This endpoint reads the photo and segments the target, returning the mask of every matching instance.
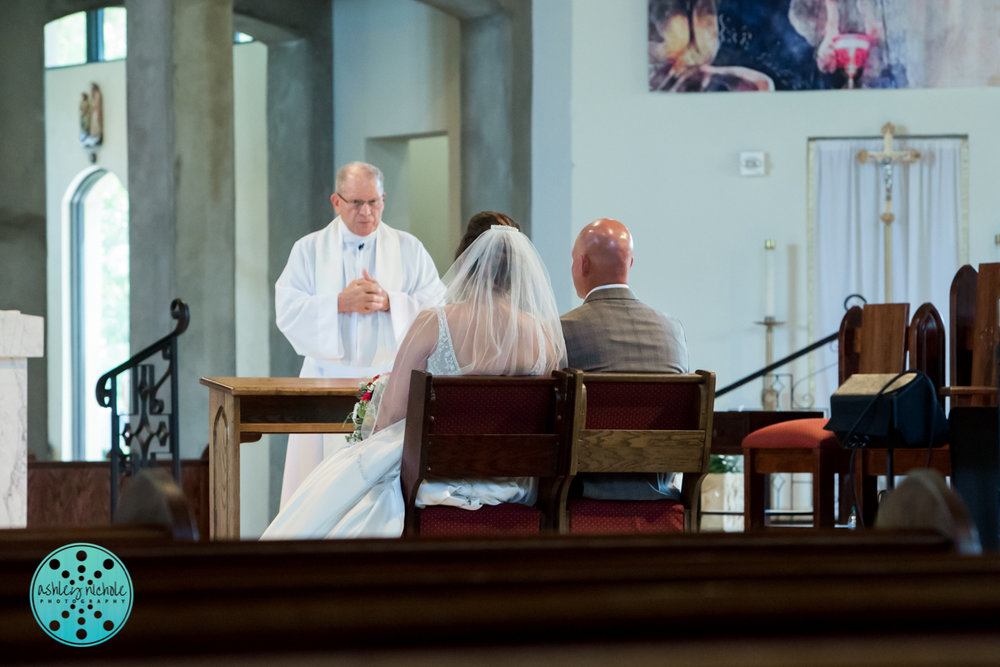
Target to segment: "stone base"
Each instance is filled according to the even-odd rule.
[[[27,523],[27,364],[25,359],[0,358],[0,528],[24,528]]]

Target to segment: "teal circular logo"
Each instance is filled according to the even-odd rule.
[[[73,646],[92,646],[106,641],[120,630],[129,617],[133,600],[133,588],[130,576],[120,559],[108,550],[92,544],[76,543],[59,548],[45,557],[36,570],[31,583],[30,600],[35,619],[48,635],[61,643]]]

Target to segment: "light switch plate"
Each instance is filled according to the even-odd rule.
[[[742,151],[739,156],[739,168],[741,176],[762,176],[766,174],[766,153],[763,151]]]

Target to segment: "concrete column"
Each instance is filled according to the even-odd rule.
[[[286,264],[292,245],[301,237],[326,225],[335,216],[329,198],[334,186],[333,145],[332,61],[330,36],[321,44],[314,39],[300,39],[269,45],[268,64],[269,245],[269,281],[273,285]],[[302,360],[274,324],[272,291],[271,370],[275,376],[298,375]]]
[[[531,124],[532,56],[531,0],[419,0],[461,19],[461,144],[462,178],[461,214],[463,221],[484,208],[507,212],[519,222],[526,233],[531,231]]]
[[[268,70],[269,194],[269,281],[273,285],[285,266],[292,246],[297,239],[324,226],[334,217],[329,198],[334,186],[333,145],[332,43],[329,28],[324,36],[282,42],[269,46]],[[298,376],[302,360],[275,325],[272,290],[270,350],[272,376]],[[270,473],[270,507],[272,515],[278,511],[287,437],[272,437]]]
[[[283,269],[292,246],[297,239],[324,226],[334,216],[329,198],[334,186],[333,137],[332,10],[330,1],[299,0],[277,3],[270,0],[235,0],[236,26],[268,45],[268,91],[267,100],[268,132],[268,278],[272,286]],[[273,290],[270,299],[270,364],[272,376],[298,376],[302,360],[274,324]],[[270,436],[269,499],[271,516],[278,512],[286,446],[286,436]]]
[[[168,307],[172,298],[180,297],[190,305],[191,325],[178,342],[182,457],[199,457],[208,439],[207,391],[197,383],[201,376],[226,376],[235,374],[234,199],[233,153],[232,8],[230,0],[127,0],[129,53],[127,64],[128,83],[131,298],[131,336],[133,352],[153,342],[173,329]]]
[[[34,0],[17,0],[3,4],[4,19],[0,23],[0,41],[3,45],[3,55],[0,59],[0,78],[7,90],[0,110],[0,208],[0,310],[16,310],[35,315],[46,314],[46,230],[44,98],[44,24],[47,19],[45,3]],[[28,394],[28,450],[41,460],[51,459],[47,433],[47,374],[45,358],[35,358],[27,362]]]

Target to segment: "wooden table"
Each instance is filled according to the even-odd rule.
[[[211,539],[240,539],[240,443],[258,441],[264,433],[351,433],[353,425],[345,423],[359,396],[359,385],[366,379],[269,378],[233,377],[203,377],[199,382],[209,388],[209,534]]]

